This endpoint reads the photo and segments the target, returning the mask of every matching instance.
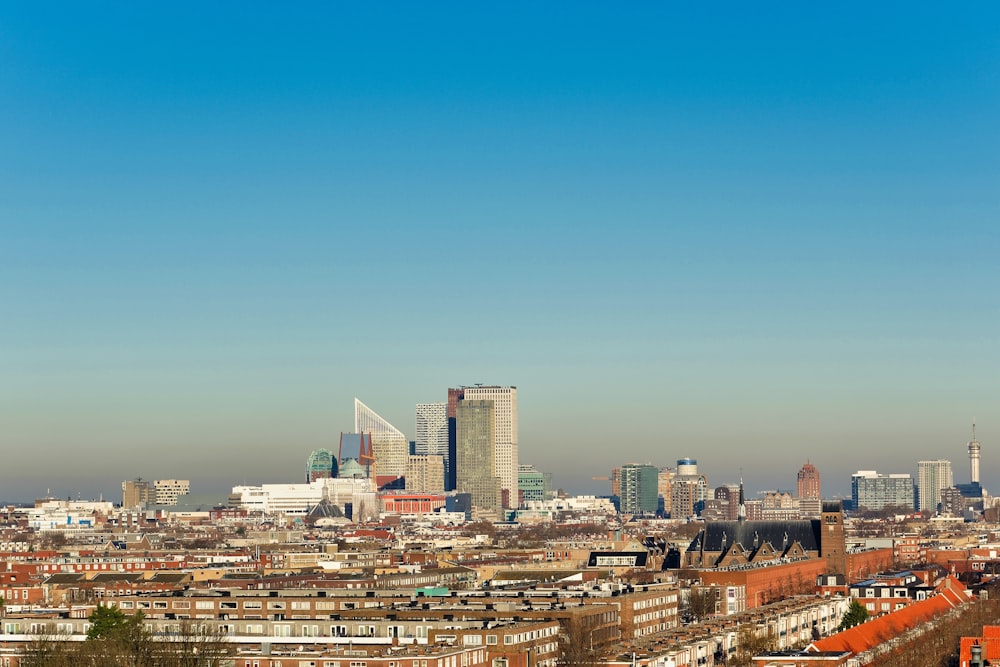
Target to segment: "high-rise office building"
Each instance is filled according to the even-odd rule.
[[[355,397],[355,434],[371,434],[371,442],[374,452],[377,479],[376,483],[380,486],[385,482],[405,475],[407,460],[409,453],[409,442],[405,435],[361,401]]]
[[[312,452],[308,458],[306,463],[305,478],[306,483],[312,482],[318,479],[329,478],[336,478],[338,475],[338,463],[334,454],[330,451],[326,449],[319,449]]]
[[[654,465],[626,464],[619,468],[620,508],[621,512],[635,514],[652,514],[657,511],[658,501],[658,477],[659,471]]]
[[[797,497],[801,499],[805,498],[814,499],[821,499],[820,476],[818,470],[811,462],[806,462],[802,467],[798,473],[797,484]]]
[[[941,499],[941,490],[953,487],[953,478],[950,461],[944,460],[918,461],[917,488],[917,509],[923,511],[936,512]]]
[[[914,509],[914,484],[912,476],[908,474],[880,474],[875,471],[858,471],[852,477],[852,499],[855,508],[877,511],[889,508],[895,508],[910,510]]]
[[[473,400],[487,400],[493,402],[495,436],[495,474],[500,478],[502,491],[507,498],[506,507],[517,507],[518,475],[518,422],[517,387],[483,386],[464,387],[464,401]]]
[[[445,488],[450,491],[456,489],[457,482],[456,477],[455,463],[457,460],[456,450],[457,444],[457,406],[464,396],[464,388],[448,388],[446,410],[448,425],[448,451],[447,458],[451,465],[446,468],[446,473]]]
[[[405,478],[405,490],[421,493],[441,493],[444,489],[444,465],[443,458],[439,455],[409,455]]]
[[[149,481],[139,478],[135,480],[127,480],[122,482],[123,497],[122,504],[122,508],[144,508],[145,506],[154,502],[154,491],[153,486]]]
[[[418,455],[442,456],[446,480],[449,475],[450,465],[447,402],[438,403],[422,403],[416,405],[416,438],[414,442],[413,454]]]
[[[497,513],[502,507],[502,492],[501,481],[496,472],[496,444],[495,409],[493,400],[479,400],[466,398],[457,403],[456,414],[457,431],[456,464],[456,491],[470,494],[472,503],[480,512]]]

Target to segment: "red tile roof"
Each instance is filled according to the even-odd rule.
[[[809,651],[850,651],[855,655],[867,651],[924,623],[968,601],[969,598],[963,585],[952,577],[948,577],[939,588],[938,594],[926,599],[815,642],[809,647]]]

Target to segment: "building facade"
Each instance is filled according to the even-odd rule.
[[[357,398],[355,398],[355,434],[371,434],[371,444],[374,451],[376,470],[376,476],[382,478],[397,478],[405,475],[407,459],[409,452],[409,442],[404,434]]]
[[[490,400],[478,400],[466,398],[457,404],[456,462],[456,491],[470,494],[473,506],[484,512],[498,512],[502,507],[502,492],[501,481],[496,471],[496,458],[494,402]]]
[[[653,465],[627,464],[619,467],[620,508],[623,513],[638,514],[656,514],[658,503],[658,482],[659,470]]]
[[[810,462],[806,462],[802,467],[798,473],[797,482],[797,498],[821,499],[820,475],[816,467]]]
[[[450,468],[448,415],[446,402],[416,404],[415,427],[416,429],[413,454],[420,455],[441,456],[447,477]]]
[[[517,387],[483,386],[464,387],[464,400],[488,400],[493,402],[495,453],[495,474],[501,481],[501,490],[507,498],[506,507],[516,507],[517,503],[518,480],[517,478],[519,461],[518,454],[518,424]]]
[[[936,512],[941,501],[941,490],[954,486],[951,466],[951,462],[946,460],[929,460],[927,461],[918,461],[917,468],[917,509],[921,511]]]
[[[405,490],[423,493],[438,493],[444,491],[445,470],[443,457],[439,455],[410,455],[408,460],[405,478]]]
[[[908,510],[914,510],[914,485],[912,476],[908,474],[880,474],[875,471],[858,471],[852,477],[852,500],[856,509],[863,509],[878,511],[888,508],[898,508]]]
[[[524,502],[541,501],[548,500],[551,494],[549,486],[548,475],[531,465],[518,465],[518,483],[519,505]]]

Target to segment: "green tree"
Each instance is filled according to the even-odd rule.
[[[838,631],[842,631],[855,626],[867,620],[869,616],[867,609],[857,600],[853,600],[838,626]]]
[[[79,664],[106,667],[114,666],[131,667],[148,667],[155,664],[154,642],[144,623],[144,615],[140,612],[134,615],[127,615],[115,606],[99,605],[88,619],[91,624],[87,634],[88,639],[81,651]]]
[[[128,616],[115,605],[99,604],[91,614],[88,619],[90,626],[87,633],[88,640],[108,639],[115,637],[124,631],[128,625],[135,617]]]

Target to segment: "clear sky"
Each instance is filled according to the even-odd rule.
[[[746,477],[748,490],[791,486],[807,458],[819,467],[826,493],[847,492],[852,471],[914,472],[919,458],[951,458],[957,482],[969,479],[965,448],[973,415],[979,424],[985,486],[1000,492],[998,223],[1000,216],[1000,11],[996,3],[368,3],[233,2],[3,3],[0,7],[0,499],[25,499],[44,493],[118,496],[125,478],[191,478],[195,491],[225,491],[235,483],[300,481],[308,453],[351,429],[355,395],[413,437],[414,403],[445,399],[447,387],[478,382],[519,386],[521,460],[555,472],[557,484],[574,491],[607,491],[589,478],[628,460],[668,465],[683,456],[697,457],[712,486]]]

